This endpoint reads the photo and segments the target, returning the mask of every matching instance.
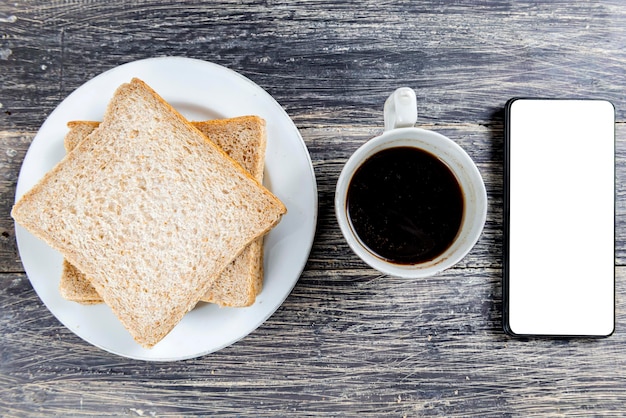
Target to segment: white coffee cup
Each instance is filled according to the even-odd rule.
[[[466,256],[478,240],[485,224],[487,209],[487,196],[483,180],[474,162],[460,146],[448,138],[436,132],[414,127],[417,117],[417,106],[415,92],[407,86],[396,90],[387,100],[384,107],[385,130],[383,134],[370,140],[357,149],[345,164],[337,183],[335,198],[335,210],[337,219],[342,232],[351,249],[364,261],[373,268],[383,273],[394,276],[412,278],[432,276],[454,265]],[[350,184],[354,174],[366,160],[383,150],[396,147],[414,147],[434,155],[447,166],[454,175],[460,187],[464,200],[462,220],[457,234],[453,241],[444,252],[430,260],[413,264],[396,263],[383,258],[372,251],[364,244],[355,231],[349,218],[347,204],[347,197]]]

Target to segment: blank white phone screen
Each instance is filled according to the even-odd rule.
[[[507,294],[508,328],[511,333],[522,335],[589,336],[608,336],[614,331],[615,288],[615,110],[610,102],[602,100],[517,99],[508,106],[508,258],[505,262],[508,273]]]

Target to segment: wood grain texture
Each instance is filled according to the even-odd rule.
[[[337,2],[308,1],[220,2],[123,1],[1,2],[0,12],[0,416],[178,416],[201,415],[254,416],[626,416],[626,227],[626,4],[620,0],[581,2],[560,1],[402,2],[387,1]],[[182,362],[149,363],[121,358],[87,344],[62,326],[43,305],[30,285],[19,260],[10,212],[21,162],[40,125],[65,96],[92,77],[127,61],[162,55],[186,56],[216,62],[246,75],[273,95],[295,121],[311,154],[319,189],[319,220],[314,244],[307,266],[291,295],[272,317],[248,337],[216,353]],[[610,99],[616,107],[616,232],[617,332],[608,339],[511,339],[501,332],[502,294],[503,104],[512,96],[591,97]],[[417,90],[420,126],[437,131],[457,141],[476,162],[488,188],[489,210],[485,232],[470,254],[455,267],[430,279],[412,280],[384,276],[370,269],[350,251],[337,226],[333,205],[334,188],[344,162],[359,145],[382,131],[382,103],[394,88],[406,85]]]

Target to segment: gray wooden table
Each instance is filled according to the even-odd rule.
[[[626,254],[624,221],[626,160],[626,3],[622,1],[470,1],[380,2],[269,1],[245,4],[236,0],[201,3],[162,1],[0,1],[0,416],[210,415],[249,416],[326,415],[351,416],[528,416],[532,415],[621,416],[626,415]],[[72,91],[91,78],[124,62],[162,55],[193,57],[221,64],[247,76],[274,96],[298,126],[313,160],[319,191],[319,223],[310,258],[293,292],[271,318],[246,338],[216,353],[187,361],[160,363],[129,360],[92,347],[61,325],[40,301],[24,273],[17,250],[10,213],[19,169],[27,148],[46,117]],[[503,104],[513,96],[585,97],[610,99],[616,107],[617,156],[616,331],[610,338],[597,340],[510,339],[501,331],[502,293]],[[383,276],[370,269],[351,252],[340,234],[333,212],[333,189],[344,162],[359,145],[382,130],[382,104],[390,92],[403,85],[417,90],[420,126],[440,132],[456,140],[475,160],[485,180],[489,198],[489,213],[484,233],[472,252],[455,267],[430,279],[409,280]]]

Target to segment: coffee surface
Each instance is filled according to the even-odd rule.
[[[348,190],[347,201],[347,211],[352,227],[363,244],[372,252],[381,258],[400,264],[415,264],[431,260],[443,253],[453,242],[459,230],[463,218],[464,204],[463,194],[456,178],[447,165],[429,152],[413,147],[396,147],[380,151],[365,161],[352,177]]]

